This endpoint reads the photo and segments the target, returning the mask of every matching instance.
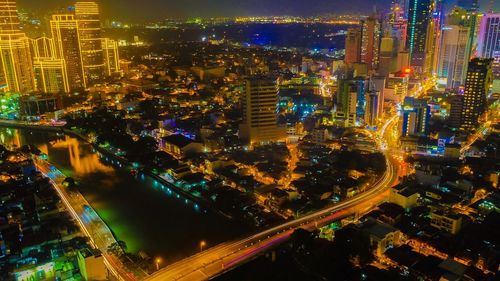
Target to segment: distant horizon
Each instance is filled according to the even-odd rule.
[[[205,1],[201,0],[146,0],[142,1],[132,0],[96,0],[101,6],[103,18],[111,19],[133,23],[141,23],[152,22],[167,19],[209,18],[226,17],[230,18],[252,16],[292,16],[307,17],[322,16],[330,14],[335,15],[366,15],[376,7],[380,11],[388,11],[391,0],[312,0],[306,2],[299,0],[248,0],[244,1],[220,0]],[[76,1],[70,0],[17,0],[19,9],[25,9],[40,13],[46,13],[67,8]],[[486,10],[490,0],[480,0],[481,10]],[[494,9],[500,11],[500,1],[496,1]],[[448,4],[453,4],[456,0],[447,0]]]

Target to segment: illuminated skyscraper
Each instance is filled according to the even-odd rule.
[[[406,49],[407,33],[408,23],[406,19],[399,19],[392,24],[392,33],[391,35],[396,39],[395,43],[397,44],[397,50],[399,51],[403,51]]]
[[[120,59],[118,49],[118,43],[114,40],[107,38],[103,38],[102,43],[104,55],[105,64],[106,70],[106,74],[109,76],[120,71]]]
[[[358,77],[354,78],[350,77],[346,79],[340,79],[338,82],[336,98],[336,104],[337,108],[336,117],[345,121],[345,126],[355,126],[358,119],[363,119],[365,112],[365,96],[368,86],[368,81],[363,77]]]
[[[66,64],[67,74],[70,89],[80,89],[86,87],[85,81],[83,78],[83,70],[82,59],[80,49],[80,45],[78,27],[78,23],[75,19],[75,16],[71,14],[59,14],[57,15],[53,15],[50,24],[52,38],[54,38],[56,58],[64,60]]]
[[[75,2],[75,18],[78,23],[78,28],[80,44],[80,50],[83,64],[84,76],[87,85],[94,82],[99,82],[105,74],[105,69],[100,22],[99,5],[95,2]]]
[[[15,0],[0,0],[0,31],[4,34],[15,34],[20,32],[20,22],[17,9],[16,2]]]
[[[469,38],[470,28],[465,26],[453,25],[443,27],[441,41],[440,54],[439,52],[438,60],[437,73],[438,77],[446,78],[447,83],[446,84],[447,88],[454,88],[463,85],[467,68],[467,66],[470,56],[470,43]]]
[[[69,92],[69,84],[67,74],[66,65],[64,59],[58,58],[56,56],[56,49],[53,39],[45,37],[35,39],[31,40],[31,44],[33,57],[33,64],[37,89],[45,93],[65,93]]]
[[[468,28],[469,37],[468,40],[466,53],[468,53],[470,57],[474,57],[476,53],[477,43],[477,25],[478,15],[477,6],[473,5],[473,8],[469,10],[464,9],[459,7],[455,7],[447,16],[446,25],[455,25]]]
[[[278,88],[276,80],[255,78],[245,80],[245,92],[242,98],[242,103],[243,121],[240,125],[240,129],[239,134],[240,138],[249,141],[250,144],[257,143],[281,140],[286,139],[286,129],[278,126],[277,119]]]
[[[376,16],[369,16],[366,20],[362,21],[362,31],[361,54],[361,62],[366,63],[369,69],[373,69],[376,68],[379,62],[380,48],[381,35],[382,31],[380,22]]]
[[[480,25],[480,31],[478,41],[478,47],[477,51],[479,57],[486,58],[494,58],[494,53],[500,51],[500,13],[488,13],[483,16]]]
[[[25,94],[35,91],[34,77],[28,39],[25,34],[20,31],[19,20],[17,13],[16,2],[13,0],[0,0],[0,56],[2,65],[3,77],[9,91],[18,92]]]
[[[360,29],[358,28],[349,28],[347,31],[346,39],[345,44],[345,63],[348,64],[356,63],[361,61],[361,51],[362,37],[362,33]]]
[[[406,19],[408,18],[409,4],[409,0],[392,0],[391,7],[392,11],[392,14],[396,16],[394,19]]]
[[[406,47],[409,51],[412,65],[417,73],[424,73],[427,67],[425,62],[428,62],[430,48],[433,48],[428,44],[430,43],[429,36],[433,36],[432,11],[433,13],[433,0],[409,0],[408,21],[408,30]]]
[[[469,62],[466,79],[464,96],[461,121],[462,122],[461,129],[469,132],[475,128],[478,125],[480,116],[486,111],[486,105],[487,95],[490,89],[493,77],[492,72],[492,67],[493,59],[475,58]]]
[[[369,126],[376,126],[378,122],[379,116],[379,107],[380,99],[379,92],[375,91],[368,91],[366,95],[366,100],[365,121]]]
[[[397,54],[395,52],[395,41],[393,37],[384,37],[381,41],[380,48],[379,63],[377,71],[379,75],[387,76],[391,72],[396,71],[396,63],[397,59],[396,58]]]
[[[400,125],[401,132],[401,136],[404,137],[415,135],[423,135],[427,134],[430,117],[430,108],[425,99],[417,99],[410,97],[405,97],[403,105],[403,113],[402,119]]]

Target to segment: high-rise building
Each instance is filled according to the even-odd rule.
[[[286,128],[278,126],[277,119],[278,88],[276,80],[261,78],[252,78],[245,81],[245,91],[241,103],[243,116],[243,120],[240,126],[239,134],[240,138],[245,140],[252,144],[266,142],[282,140],[286,138]]]
[[[75,18],[78,24],[78,30],[80,45],[80,56],[81,54],[84,73],[84,78],[87,84],[98,82],[105,76],[105,66],[102,42],[100,16],[98,3],[94,2],[75,2]]]
[[[362,33],[360,29],[358,28],[348,28],[346,37],[345,42],[345,63],[347,64],[351,64],[362,61],[361,60],[361,51],[362,37]]]
[[[402,71],[397,71],[399,72],[390,73],[387,79],[386,86],[384,93],[386,99],[398,102],[402,102],[408,94],[409,84],[409,74]]]
[[[67,73],[65,60],[57,57],[55,44],[53,39],[45,37],[34,39],[31,40],[31,50],[33,57],[33,65],[35,76],[36,85],[38,90],[44,93],[69,93],[69,83]]]
[[[426,73],[430,74],[435,75],[436,72],[441,45],[442,27],[443,27],[445,14],[444,9],[444,5],[443,0],[435,0],[435,2],[431,24],[427,40],[427,52],[428,54],[426,64]]]
[[[479,32],[479,35],[477,47],[477,53],[479,57],[486,58],[496,58],[500,56],[500,13],[489,13],[484,15],[481,21]],[[493,71],[496,75],[500,77],[500,64],[496,60]]]
[[[451,25],[443,27],[442,31],[440,53],[439,51],[437,70],[437,76],[446,79],[446,84],[447,88],[454,88],[463,85],[470,55],[470,43],[469,38],[470,28],[466,26]]]
[[[401,71],[410,68],[410,56],[409,52],[405,51],[400,51],[402,52],[398,52],[397,56],[396,67],[396,71]]]
[[[462,28],[468,28],[468,32],[469,36],[467,45],[467,49],[464,51],[470,56],[467,61],[472,57],[476,56],[477,43],[477,39],[478,25],[477,27],[478,13],[477,8],[473,8],[469,10],[464,9],[459,7],[455,7],[447,16],[446,21],[446,26],[452,26],[454,25],[459,26]]]
[[[357,83],[351,79],[342,79],[338,81],[336,100],[336,118],[343,120],[345,126],[355,126],[357,118],[358,94],[359,91]]]
[[[475,58],[469,62],[465,85],[464,97],[461,120],[461,129],[469,132],[475,128],[478,125],[480,116],[485,112],[487,96],[491,86],[493,77],[492,74],[492,67],[493,59]]]
[[[362,76],[353,77],[352,75],[348,75],[338,81],[336,98],[336,118],[345,121],[345,126],[355,126],[358,120],[362,120],[364,118],[366,106],[366,93],[368,90],[369,80]]]
[[[450,106],[450,111],[448,121],[449,125],[453,128],[459,129],[461,125],[462,112],[463,106],[464,97],[463,95],[455,94],[457,95],[453,95],[448,98],[448,102]]]
[[[15,34],[20,32],[20,22],[17,9],[16,0],[0,0],[0,30],[4,34]]]
[[[106,74],[109,76],[120,71],[120,60],[118,48],[118,43],[114,40],[107,38],[103,38],[102,42],[104,59],[105,63]]]
[[[478,44],[477,53],[479,57],[486,58],[493,58],[493,56],[495,51],[500,51],[500,13],[488,13],[483,16],[481,20],[480,27],[480,31],[478,39]]]
[[[55,45],[56,58],[60,59],[64,59],[65,63],[66,63],[67,75],[70,87],[72,90],[84,88],[86,87],[85,79],[83,77],[83,65],[80,48],[79,31],[79,25],[73,14],[57,14],[52,16],[50,23],[51,32]]]
[[[469,10],[476,9],[476,11],[479,7],[478,0],[458,0],[456,5],[464,9]]]
[[[408,21],[408,30],[406,47],[409,51],[412,66],[416,73],[424,74],[429,66],[425,64],[428,63],[430,54],[429,53],[432,46],[428,46],[432,40],[428,38],[433,35],[432,15],[434,4],[433,6],[434,0],[409,0]]]
[[[395,19],[402,18],[402,19],[406,19],[408,18],[409,4],[409,0],[392,0],[391,7],[391,13],[395,15]]]
[[[361,62],[366,63],[370,70],[376,68],[379,62],[380,46],[382,31],[381,25],[379,19],[375,16],[371,16],[366,19],[362,21],[362,30],[361,53]]]
[[[397,62],[396,58],[395,45],[395,41],[393,37],[385,37],[381,39],[380,49],[379,64],[377,70],[378,74],[383,76],[387,76],[391,72],[396,71],[396,62]]]
[[[365,121],[369,126],[376,126],[378,122],[379,116],[379,105],[380,101],[379,92],[375,91],[368,91],[366,95],[366,100]]]
[[[370,78],[370,89],[368,89],[372,92],[375,92],[374,91],[378,93],[378,116],[382,116],[384,113],[384,106],[386,82],[387,82],[386,76],[376,75],[375,75]]]
[[[400,124],[401,137],[414,136],[421,136],[426,135],[430,118],[430,108],[427,103],[426,99],[417,99],[410,97],[405,97],[403,105],[403,115]]]
[[[29,40],[22,31],[21,33],[15,0],[0,0],[0,56],[3,73],[3,78],[7,86],[7,91],[19,92],[25,94],[35,91],[35,84],[29,44]]]
[[[392,36],[396,39],[397,47],[396,49],[399,51],[404,51],[406,50],[406,46],[408,27],[408,21],[405,19],[400,19],[392,24]]]

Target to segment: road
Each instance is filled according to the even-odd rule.
[[[400,161],[393,159],[390,155],[386,155],[386,162],[387,168],[385,173],[370,189],[354,197],[332,206],[316,212],[261,232],[237,241],[224,243],[170,265],[163,269],[147,277],[145,280],[155,281],[166,280],[207,280],[224,272],[229,269],[247,261],[259,254],[276,246],[289,239],[294,230],[300,228],[311,229],[315,229],[331,222],[358,212],[367,206],[373,207],[385,197],[380,195],[384,193],[396,182],[398,177]],[[391,118],[387,123],[392,123],[397,122],[398,118]]]
[[[108,246],[116,242],[116,241],[111,231],[90,206],[83,196],[79,192],[69,193],[63,185],[65,177],[60,171],[46,162],[37,160],[35,162],[37,169],[49,179],[67,209],[71,215],[77,222],[80,228],[85,235],[90,238],[92,246],[100,250],[104,258],[105,264],[111,274],[118,280],[129,281],[138,280],[138,278],[116,257],[107,253]],[[146,274],[139,274],[141,279]]]

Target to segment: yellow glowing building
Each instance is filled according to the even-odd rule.
[[[55,58],[62,59],[66,62],[67,80],[68,79],[70,89],[78,89],[86,87],[85,80],[83,74],[83,63],[80,49],[79,30],[78,22],[73,14],[57,14],[52,16],[50,23],[51,32],[55,47]]]
[[[240,125],[239,137],[247,141],[251,144],[255,144],[276,141],[282,141],[286,139],[286,128],[278,126],[277,119],[277,114],[278,86],[276,80],[253,78],[245,80],[245,92],[241,101],[243,117],[243,121]]]
[[[31,49],[33,56],[33,65],[37,89],[45,93],[67,93],[70,91],[65,60],[61,58],[57,58],[55,44],[53,39],[45,37],[34,39],[31,40]]]
[[[103,50],[104,54],[104,58],[106,73],[109,76],[120,71],[120,59],[118,49],[118,45],[117,41],[107,38],[103,38],[102,41]]]
[[[0,0],[0,57],[3,74],[3,78],[7,86],[7,90],[26,94],[35,91],[34,75],[33,70],[29,45],[29,41],[25,34],[20,31],[20,25],[17,13],[16,2],[13,0]]]
[[[97,82],[101,80],[105,73],[105,67],[101,33],[99,7],[96,2],[75,2],[75,17],[78,23],[78,29],[80,44],[80,50],[82,59],[84,74],[84,78],[87,84],[90,82]]]

